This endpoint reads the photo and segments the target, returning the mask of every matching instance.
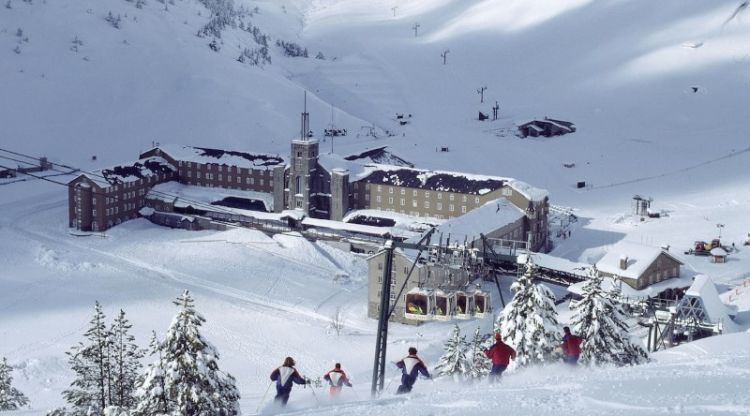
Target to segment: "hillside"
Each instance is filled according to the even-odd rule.
[[[724,266],[680,253],[699,239],[711,239],[721,230],[725,242],[741,245],[750,229],[750,188],[747,99],[750,89],[750,21],[739,0],[592,1],[588,0],[402,0],[395,2],[364,0],[166,0],[55,0],[5,0],[0,11],[0,148],[49,157],[53,161],[89,170],[131,160],[155,142],[289,154],[289,141],[298,135],[303,91],[307,91],[312,130],[320,139],[325,128],[347,129],[349,135],[321,142],[321,150],[352,154],[383,146],[405,161],[420,167],[514,177],[550,191],[551,203],[573,208],[579,219],[568,240],[557,240],[554,254],[576,261],[595,262],[609,246],[622,240],[670,247],[684,261],[686,274],[707,273],[728,288],[746,277],[750,251],[741,247]],[[246,229],[221,233],[168,230],[138,219],[111,229],[106,239],[80,238],[68,234],[66,188],[49,182],[29,181],[0,185],[0,351],[13,364],[18,387],[31,397],[32,409],[18,413],[38,415],[63,403],[60,393],[71,380],[64,353],[79,340],[97,299],[111,318],[121,307],[130,315],[138,341],[145,346],[152,329],[163,334],[176,310],[170,301],[189,288],[207,319],[206,334],[222,354],[221,366],[238,378],[243,413],[253,414],[266,388],[268,374],[287,355],[294,355],[302,372],[317,378],[340,360],[356,385],[341,407],[319,406],[307,390],[294,391],[291,412],[325,414],[440,414],[471,413],[559,414],[562,408],[585,415],[682,413],[748,414],[744,380],[749,370],[746,333],[717,337],[658,354],[652,364],[636,368],[568,372],[562,368],[509,374],[503,385],[467,387],[419,381],[413,398],[360,403],[368,397],[376,322],[366,318],[366,265],[365,258],[288,235],[270,237]],[[417,345],[428,364],[437,362],[450,324],[433,323],[419,328],[393,325],[388,360],[398,360],[409,345]],[[517,122],[547,116],[573,121],[578,131],[556,138],[520,139],[511,134]],[[667,217],[643,222],[629,215],[632,194],[650,195]],[[337,337],[329,328],[331,316],[340,308],[347,320],[343,334]],[[308,50],[308,58],[286,56],[276,41],[290,42]],[[491,319],[461,322],[463,331],[491,330]],[[269,62],[249,63],[262,47],[261,35],[267,35]],[[500,120],[478,122],[478,111],[489,114],[496,100],[500,107]],[[215,32],[215,18],[225,18],[226,26]],[[342,272],[351,277],[347,282],[332,282]],[[487,86],[482,104],[476,89]],[[400,126],[397,114],[412,115]]]

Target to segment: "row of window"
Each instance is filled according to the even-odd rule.
[[[202,176],[201,172],[196,172],[196,179],[202,179],[213,180],[215,179],[219,181],[223,181],[223,175],[221,174],[215,175],[211,173],[206,173]],[[228,174],[227,178],[227,182],[234,182],[238,184],[242,184],[242,178],[239,176],[234,177]],[[254,177],[245,177],[245,185],[255,185],[256,181]],[[265,186],[265,178],[259,178],[257,183],[261,186]],[[192,175],[191,171],[186,171],[186,177],[192,179]],[[272,187],[273,185],[273,180],[269,179],[267,184]]]
[[[435,209],[439,211],[443,211],[443,203],[439,202],[435,204]],[[448,204],[448,212],[455,212],[455,204]],[[418,201],[412,200],[410,205],[414,208],[419,208]],[[426,209],[430,209],[431,205],[430,201],[424,201],[423,206]],[[381,203],[383,198],[379,195],[376,195],[376,203]],[[388,204],[394,205],[394,197],[388,197]],[[400,198],[400,206],[406,206],[406,201],[404,198]],[[461,206],[461,213],[467,213],[467,206]]]
[[[448,198],[450,201],[454,201],[456,195],[452,193],[448,193]],[[436,192],[437,199],[439,200],[443,199],[443,192]],[[426,199],[431,197],[431,191],[424,191],[424,196]],[[377,185],[377,192],[382,194],[383,190],[383,185]],[[461,195],[462,202],[468,202],[468,195]],[[393,194],[395,188],[388,186],[388,194]],[[412,197],[418,197],[418,190],[414,189],[412,192]],[[406,195],[406,189],[400,187],[400,195]],[[475,197],[475,203],[479,203],[479,197]],[[356,191],[357,187],[357,183],[355,183],[354,188]]]
[[[195,168],[196,169],[201,169],[209,171],[214,171],[226,173],[237,172],[241,174],[251,174],[251,172],[258,172],[262,175],[270,176],[271,172],[269,169],[264,170],[260,170],[244,168],[240,168],[235,166],[231,166],[214,164],[206,163],[208,164],[194,162],[182,161],[178,161],[178,167],[185,167],[189,169]]]

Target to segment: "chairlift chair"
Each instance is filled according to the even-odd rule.
[[[458,319],[470,319],[472,315],[474,308],[473,302],[474,298],[472,294],[468,294],[461,291],[455,293],[456,304],[455,309],[455,317]]]
[[[433,319],[432,310],[433,310],[434,302],[432,294],[422,289],[414,288],[406,294],[405,302],[404,317],[411,320],[426,321]]]
[[[454,295],[446,293],[442,291],[436,291],[434,295],[435,301],[435,305],[434,320],[447,321],[453,318],[455,307],[455,299]]]

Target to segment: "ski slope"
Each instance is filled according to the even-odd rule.
[[[747,95],[750,91],[750,23],[738,0],[666,0],[658,3],[575,0],[401,0],[397,2],[365,0],[236,0],[234,5],[259,10],[245,19],[275,40],[293,41],[309,49],[311,58],[289,58],[271,45],[272,63],[257,68],[235,60],[244,47],[257,47],[249,33],[227,27],[215,52],[196,34],[210,14],[198,0],[177,0],[168,6],[149,0],[141,10],[125,0],[11,0],[0,12],[0,147],[41,156],[87,170],[131,160],[154,141],[287,154],[291,137],[296,137],[304,90],[316,135],[332,125],[347,129],[350,135],[322,142],[320,150],[348,154],[381,145],[419,167],[514,177],[550,191],[553,204],[571,207],[579,218],[569,239],[556,241],[554,255],[593,264],[618,240],[668,246],[686,263],[686,274],[707,273],[725,289],[746,280],[750,250],[740,245],[750,230],[750,205]],[[207,317],[206,334],[222,354],[221,367],[237,377],[246,415],[256,410],[272,369],[292,354],[304,375],[319,376],[340,360],[355,382],[355,401],[367,399],[376,323],[366,318],[366,264],[364,258],[290,236],[270,237],[243,229],[220,233],[165,230],[139,219],[111,229],[106,238],[70,236],[67,229],[66,188],[35,180],[0,186],[0,353],[14,364],[17,386],[31,398],[33,415],[63,404],[60,393],[72,379],[63,353],[79,340],[97,299],[111,318],[122,307],[132,320],[138,341],[145,346],[151,330],[165,331],[176,309],[169,302],[187,288],[195,293],[197,308]],[[309,390],[295,390],[289,412],[328,414],[442,414],[471,413],[558,414],[563,408],[583,414],[750,413],[743,389],[748,370],[747,333],[702,341],[657,355],[656,362],[639,368],[569,372],[563,367],[508,375],[503,385],[466,387],[420,381],[412,398],[318,407]],[[409,345],[417,345],[428,363],[436,362],[451,325],[432,323],[417,329],[393,324],[388,359],[398,360]],[[521,140],[508,133],[517,121],[547,116],[573,121],[578,132],[560,137]],[[725,243],[738,243],[726,265],[680,254],[697,240],[711,240],[720,230]],[[654,196],[654,207],[669,216],[642,221],[629,215],[632,195]],[[338,307],[347,317],[343,335],[335,336],[327,325]],[[478,110],[488,114],[496,100],[501,107],[499,121],[476,122]],[[490,319],[461,323],[464,331],[491,330]],[[119,30],[103,20],[109,12],[123,16]],[[408,125],[398,125],[395,114],[413,114]],[[332,281],[341,271],[351,277],[347,283]],[[750,325],[748,314],[740,312],[741,325]],[[486,85],[483,104],[475,91]],[[587,181],[587,189],[575,189],[577,181]],[[439,55],[449,49],[445,66]]]

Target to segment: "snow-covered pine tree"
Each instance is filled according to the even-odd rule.
[[[62,392],[67,402],[73,406],[71,414],[76,415],[87,415],[93,412],[100,413],[110,404],[111,385],[110,370],[110,359],[109,354],[111,346],[110,334],[105,325],[105,315],[100,304],[96,302],[94,316],[91,320],[89,329],[85,332],[86,344],[80,342],[67,353],[72,370],[76,373],[76,378],[71,384],[71,388]]]
[[[648,356],[646,352],[640,345],[632,342],[621,306],[614,299],[616,294],[607,293],[601,288],[602,278],[594,266],[586,283],[583,287],[582,300],[575,306],[573,320],[571,325],[578,336],[583,338],[580,360],[584,363],[599,365],[611,363],[618,365],[633,365],[648,361]]]
[[[445,352],[441,357],[435,369],[440,376],[452,376],[457,382],[466,374],[469,369],[470,365],[465,353],[466,347],[465,337],[460,335],[460,328],[456,324],[452,333],[445,345]]]
[[[489,374],[491,367],[491,362],[484,353],[485,347],[484,345],[488,337],[480,334],[480,328],[477,327],[472,339],[469,343],[467,353],[468,351],[469,370],[468,368],[467,376],[472,379],[480,379]]]
[[[218,366],[219,355],[215,347],[203,338],[198,328],[206,321],[195,309],[194,300],[187,290],[174,303],[181,308],[173,320],[162,345],[165,374],[164,378],[166,395],[169,400],[170,412],[182,415],[201,415],[232,416],[239,415],[239,393],[235,385],[235,379],[230,374],[222,373]]]
[[[158,340],[156,332],[154,330],[150,343],[150,355],[155,357],[155,361],[148,367],[144,377],[140,380],[137,393],[137,405],[133,413],[136,416],[150,416],[168,413],[168,400],[166,396],[162,348],[162,344]]]
[[[133,408],[136,404],[135,395],[136,387],[142,366],[140,360],[146,353],[134,343],[135,339],[129,332],[133,325],[127,320],[124,310],[120,311],[111,328],[111,361],[112,397],[110,405],[125,409]]]
[[[12,386],[13,377],[12,376],[12,368],[7,364],[7,360],[4,356],[0,362],[0,411],[16,410],[28,404],[28,399],[24,394]]]
[[[526,262],[524,274],[510,286],[514,294],[513,300],[507,305],[498,318],[495,329],[503,334],[504,341],[516,349],[518,365],[524,366],[552,361],[553,352],[560,344],[560,332],[554,300],[554,294],[545,286],[534,284],[533,280],[537,269],[529,255]]]

